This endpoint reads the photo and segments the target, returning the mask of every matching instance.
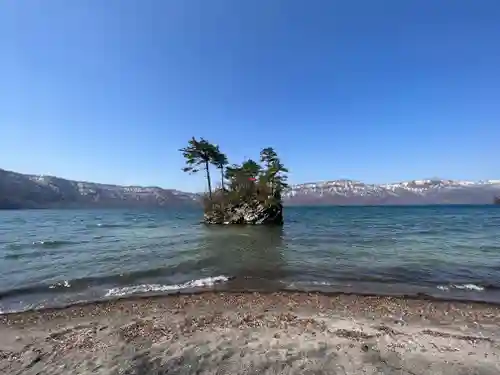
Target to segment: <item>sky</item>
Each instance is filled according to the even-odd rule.
[[[500,179],[500,2],[496,0],[386,0],[382,1],[282,0],[133,0],[30,0],[0,2],[0,168],[26,173],[56,175],[64,178],[107,183],[158,186],[196,192],[205,188],[203,176],[192,176],[181,172],[184,162],[179,151],[193,135],[217,143],[233,163],[257,157],[261,148],[273,146],[290,172],[290,182],[296,183],[346,178],[372,183],[384,183],[438,176],[453,179]]]

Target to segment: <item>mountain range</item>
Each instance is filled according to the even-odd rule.
[[[13,172],[0,169],[0,208],[6,209],[25,208],[106,208],[163,207],[170,208],[195,206],[199,205],[201,194],[185,192],[173,189],[165,189],[158,187],[122,186],[69,180],[52,176],[30,175]],[[292,185],[284,195],[284,203],[290,205],[407,205],[430,204],[492,204],[496,196],[500,196],[500,180],[472,181],[449,180],[433,178],[429,179],[407,181],[389,184],[370,184],[346,179]]]
[[[432,179],[414,180],[388,184],[367,184],[362,182],[350,180],[339,180],[301,184],[292,186],[290,191],[286,195],[286,199],[289,204],[312,204],[359,205],[411,205],[454,204],[493,204],[494,200],[500,193],[500,180],[474,181],[453,180],[433,178]]]
[[[0,209],[29,208],[100,208],[171,207],[198,206],[199,194],[187,193],[172,189],[165,189],[157,187],[123,186],[68,180],[52,176],[28,175],[0,169]]]

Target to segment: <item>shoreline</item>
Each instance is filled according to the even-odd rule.
[[[144,374],[191,373],[214,374],[222,368],[228,373],[305,373],[358,374],[365,370],[387,374],[430,374],[430,370],[445,374],[469,373],[494,374],[500,372],[500,305],[395,297],[367,296],[344,294],[329,295],[312,292],[229,292],[205,291],[188,294],[120,297],[111,300],[0,315],[0,372],[12,374],[91,374]]]
[[[167,294],[150,294],[146,293],[133,295],[111,297],[104,299],[92,301],[83,301],[64,305],[39,308],[13,312],[0,313],[0,324],[7,323],[16,317],[31,316],[65,316],[69,312],[79,311],[86,312],[91,310],[98,311],[108,311],[115,308],[121,309],[130,305],[134,310],[144,308],[154,304],[164,307],[177,303],[197,305],[203,301],[231,298],[236,296],[248,301],[254,297],[266,300],[279,299],[282,304],[284,299],[300,299],[337,302],[329,308],[338,312],[339,306],[345,307],[347,303],[355,301],[372,308],[379,304],[388,304],[393,307],[406,306],[411,309],[417,306],[434,306],[441,309],[453,306],[457,309],[472,310],[493,310],[498,311],[498,320],[500,329],[500,303],[481,301],[449,299],[444,299],[426,295],[389,295],[370,293],[329,292],[307,291],[273,291],[247,290],[243,291],[235,290],[202,290],[187,292],[179,292]]]
[[[374,297],[386,297],[410,300],[424,300],[438,302],[461,303],[471,303],[492,306],[500,306],[500,291],[496,290],[472,289],[461,288],[454,289],[450,287],[445,289],[426,287],[401,286],[392,291],[385,285],[381,284],[382,289],[370,287],[370,283],[363,283],[353,286],[335,286],[327,284],[307,285],[301,288],[289,287],[256,286],[245,282],[241,284],[234,284],[235,278],[229,277],[228,282],[216,283],[208,287],[190,287],[169,291],[150,291],[125,294],[120,294],[105,296],[94,299],[70,301],[65,303],[56,303],[45,306],[14,310],[0,310],[0,317],[4,315],[29,312],[63,309],[71,307],[107,303],[125,300],[158,299],[180,296],[199,295],[215,293],[237,293],[241,294],[258,293],[265,295],[280,294],[317,294],[330,297],[343,296]],[[11,298],[10,294],[6,293],[0,296],[0,301],[6,297]],[[495,298],[485,299],[484,297],[491,297],[493,292]],[[411,288],[417,289],[412,293]],[[268,281],[271,285],[274,281]],[[404,290],[410,291],[406,294]],[[426,289],[428,292],[421,291]],[[370,291],[362,291],[367,289]]]

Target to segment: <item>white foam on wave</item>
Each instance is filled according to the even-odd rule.
[[[64,287],[69,288],[71,287],[71,283],[70,285],[69,281],[66,280],[62,282],[58,282],[49,286],[50,289],[58,288],[59,287]]]
[[[485,288],[481,286],[473,284],[453,284],[449,285],[441,285],[437,286],[437,289],[439,289],[443,291],[448,291],[451,289],[467,290],[472,291],[484,291]]]
[[[42,240],[38,241],[34,241],[33,240],[32,245],[53,245],[57,244],[57,241],[49,240]]]
[[[324,281],[297,281],[293,282],[285,282],[286,285],[290,288],[297,288],[313,286],[338,286],[338,284],[330,282]]]
[[[337,284],[333,283],[324,281],[315,281],[311,282],[313,285],[328,286],[334,286]]]
[[[139,293],[156,292],[165,292],[193,288],[209,287],[219,283],[227,282],[230,278],[222,275],[220,276],[210,277],[194,280],[192,280],[182,284],[165,285],[157,284],[144,284],[132,286],[112,288],[106,293],[105,297],[116,297]]]
[[[471,291],[481,292],[486,289],[482,286],[470,283],[468,284],[456,284],[442,285],[438,285],[437,288],[442,291],[449,291],[453,289]],[[324,286],[328,287],[329,286],[336,287],[340,284],[324,281],[310,281],[308,282],[293,282],[287,283],[287,287],[294,288],[308,286]],[[340,286],[352,286],[349,284],[345,285]]]

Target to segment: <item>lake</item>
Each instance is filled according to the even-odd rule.
[[[4,312],[69,304],[77,302],[139,294],[155,294],[200,291],[205,289],[270,291],[285,290],[404,295],[424,294],[438,298],[500,302],[500,206],[452,206],[380,207],[286,207],[284,228],[246,227],[208,227],[199,223],[202,215],[200,211],[130,210],[34,210],[0,211],[0,310]]]

